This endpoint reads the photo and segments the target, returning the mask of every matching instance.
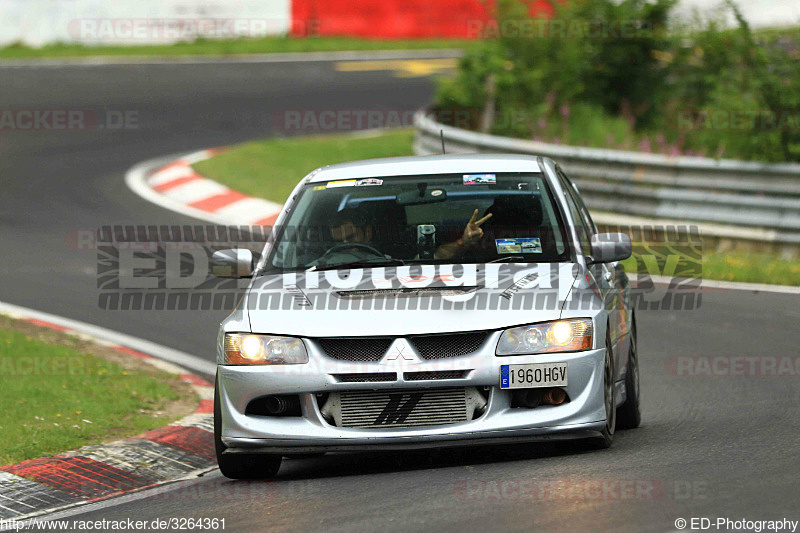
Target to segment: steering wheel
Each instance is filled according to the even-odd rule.
[[[355,242],[351,243],[344,243],[344,242],[335,245],[329,249],[322,255],[320,259],[325,259],[332,254],[344,250],[349,250],[355,248],[357,248],[383,258],[384,254],[375,248],[367,244]]]

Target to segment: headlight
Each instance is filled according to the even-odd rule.
[[[553,322],[549,322],[514,328],[504,331],[498,343],[496,355],[500,356],[530,354],[575,351],[590,349],[592,345],[593,328],[591,319],[567,319]]]
[[[303,342],[299,338],[237,333],[225,334],[224,345],[225,364],[234,365],[263,365],[286,364],[302,364],[308,362],[308,356]]]

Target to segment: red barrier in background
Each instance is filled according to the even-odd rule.
[[[298,37],[318,35],[323,36],[345,36],[375,38],[475,38],[479,36],[475,29],[490,18],[490,9],[483,0],[291,0],[292,20],[291,34]],[[552,6],[546,0],[530,0],[530,12],[535,15],[552,15]]]

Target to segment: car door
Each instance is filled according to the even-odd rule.
[[[608,316],[609,326],[609,333],[615,364],[616,380],[623,379],[628,350],[626,349],[627,343],[628,320],[625,303],[626,299],[627,277],[618,262],[589,264],[588,268],[598,287]],[[598,233],[596,226],[591,218],[590,214],[577,189],[558,166],[557,172],[564,191],[566,202],[576,223],[583,254],[587,258],[587,265],[591,258],[590,237]]]

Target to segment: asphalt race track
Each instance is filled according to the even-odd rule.
[[[670,356],[800,356],[798,295],[706,289],[698,310],[640,311],[638,317],[644,423],[640,429],[619,432],[611,450],[589,453],[577,445],[529,445],[414,454],[338,454],[285,461],[276,482],[232,482],[215,472],[200,479],[176,483],[127,502],[110,502],[71,513],[77,519],[225,518],[227,531],[294,530],[424,530],[673,531],[678,518],[797,519],[800,412],[798,376],[684,376],[669,370]],[[271,135],[270,113],[288,109],[414,109],[432,98],[433,82],[425,77],[397,77],[388,71],[337,72],[332,62],[289,62],[25,68],[0,67],[0,109],[75,109],[137,111],[139,128],[120,131],[0,131],[0,300],[72,318],[131,334],[212,360],[219,312],[102,311],[97,304],[96,253],[74,249],[69,232],[111,224],[168,224],[196,222],[151,205],[128,190],[123,181],[125,171],[138,162],[155,157]]]

